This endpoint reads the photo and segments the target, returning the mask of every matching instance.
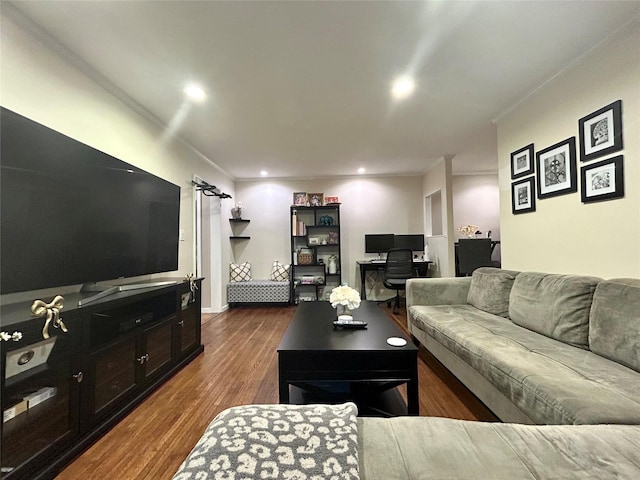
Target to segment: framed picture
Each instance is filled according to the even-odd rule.
[[[305,192],[294,192],[293,195],[293,205],[298,206],[306,206],[308,201],[307,193]]]
[[[512,183],[512,214],[518,214],[532,212],[536,211],[534,176],[520,181]]]
[[[581,201],[584,203],[601,201],[624,197],[624,181],[623,156],[621,155],[586,166],[581,169]]]
[[[579,120],[580,148],[581,161],[588,161],[621,150],[623,146],[622,121],[622,101],[618,100],[584,117]]]
[[[575,150],[575,137],[571,137],[536,153],[536,168],[538,196],[539,199],[571,193],[577,191],[576,153]]]
[[[325,205],[332,204],[339,204],[339,198],[336,196],[326,196],[325,199]]]
[[[308,201],[311,207],[312,206],[323,206],[324,204],[324,194],[322,193],[309,193],[308,196]]]
[[[511,153],[511,178],[514,179],[534,173],[534,145],[530,144],[516,151]]]

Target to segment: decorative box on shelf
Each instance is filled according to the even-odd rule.
[[[308,253],[298,252],[297,255],[298,265],[310,265],[314,263],[314,254],[312,253]]]

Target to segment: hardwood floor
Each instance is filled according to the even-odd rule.
[[[221,314],[203,316],[202,337],[205,352],[166,383],[56,477],[57,480],[97,479],[140,480],[157,480],[170,479],[215,415],[231,406],[254,403],[277,403],[278,397],[276,348],[294,313],[295,307],[264,307],[260,308],[237,308]],[[421,348],[419,366],[420,413],[424,416],[437,416],[471,420],[492,421],[497,419],[478,400],[426,351]],[[406,333],[406,312],[394,315],[383,305],[381,306]]]

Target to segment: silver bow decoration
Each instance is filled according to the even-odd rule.
[[[49,304],[41,300],[35,300],[31,306],[31,310],[33,314],[39,317],[47,316],[43,328],[42,333],[43,339],[49,339],[49,332],[48,334],[49,325],[53,322],[54,328],[60,328],[64,333],[69,332],[59,315],[61,310],[64,308],[64,298],[58,294]]]
[[[185,276],[185,281],[188,281],[190,290],[193,296],[195,296],[195,292],[197,289],[197,285],[195,279],[195,277],[193,273],[189,274]]]

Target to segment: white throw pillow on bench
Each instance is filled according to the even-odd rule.
[[[271,281],[289,281],[289,275],[290,265],[281,264],[278,260],[274,260],[270,277]]]
[[[230,275],[229,282],[238,282],[251,281],[251,266],[250,262],[245,262],[240,264],[230,263]]]

